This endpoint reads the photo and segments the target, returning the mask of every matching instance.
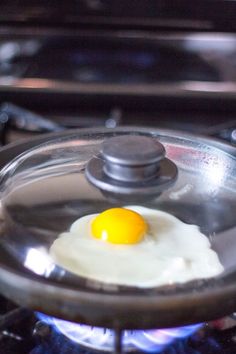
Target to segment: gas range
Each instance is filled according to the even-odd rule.
[[[68,129],[89,127],[150,126],[189,132],[199,135],[211,136],[229,142],[233,147],[236,142],[236,81],[235,70],[236,62],[235,1],[214,1],[214,9],[211,1],[199,0],[198,5],[182,0],[176,8],[171,1],[151,1],[150,8],[146,2],[136,1],[134,6],[127,6],[127,1],[120,0],[115,7],[101,0],[69,1],[67,5],[33,1],[25,1],[25,9],[19,12],[18,1],[7,0],[0,15],[0,142],[2,146],[46,133]],[[5,298],[0,297],[0,354],[65,354],[125,351],[171,354],[232,354],[236,352],[236,321],[233,315],[211,323],[181,328],[146,331],[126,331],[122,333],[115,333],[109,330],[69,323],[18,307]]]

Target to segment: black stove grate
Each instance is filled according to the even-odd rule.
[[[73,110],[73,113],[69,111],[51,112],[46,113],[47,118],[44,117],[45,112],[39,114],[35,113],[11,103],[2,103],[0,106],[0,146],[12,142],[25,138],[31,138],[38,134],[50,132],[63,131],[64,129],[97,127],[110,128],[115,128],[119,126],[136,126],[155,127],[167,129],[186,131],[186,132],[215,137],[236,145],[236,124],[235,115],[223,116],[215,114],[213,116],[196,112],[187,113],[179,112],[157,112],[129,112],[118,107],[114,107],[106,112],[97,111],[93,112]]]

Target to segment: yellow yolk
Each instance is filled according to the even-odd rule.
[[[147,231],[148,228],[146,223],[142,216],[135,212],[131,210],[122,208],[113,208],[107,210],[103,212],[93,219],[91,227],[92,231],[92,235],[96,238],[115,244],[134,244],[140,242]]]

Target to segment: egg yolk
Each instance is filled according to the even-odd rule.
[[[134,244],[140,242],[143,238],[148,229],[147,224],[141,215],[135,212],[128,209],[120,208],[113,208],[105,211],[100,214],[93,219],[91,227],[92,235],[96,238],[115,244]]]

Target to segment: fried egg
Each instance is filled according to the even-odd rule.
[[[214,277],[222,272],[223,268],[216,253],[212,250],[208,238],[202,234],[197,226],[187,224],[168,213],[139,206],[127,206],[129,207],[108,209],[104,213],[88,215],[80,218],[71,225],[69,232],[64,232],[55,240],[50,249],[50,253],[55,263],[69,271],[83,277],[107,283],[128,286],[134,286],[144,288],[153,287],[176,283],[182,283],[196,279]]]

